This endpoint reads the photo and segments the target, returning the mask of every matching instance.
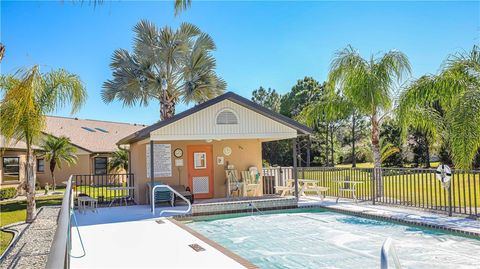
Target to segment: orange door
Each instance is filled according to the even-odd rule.
[[[188,182],[190,189],[191,189],[195,199],[204,199],[213,198],[214,194],[213,162],[213,154],[211,145],[192,145],[187,147],[188,176]]]

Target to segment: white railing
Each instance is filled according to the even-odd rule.
[[[160,212],[160,216],[162,216],[164,212],[165,213],[171,213],[188,214],[190,211],[192,206],[190,201],[178,192],[168,185],[157,185],[152,188],[151,199],[151,209],[153,216],[155,213],[155,190],[158,188],[166,188],[173,192],[174,194],[178,196],[182,199],[187,202],[188,206],[187,210],[171,210],[167,209]]]
[[[396,269],[401,269],[401,266],[400,261],[396,252],[395,247],[391,238],[390,237],[385,240],[385,241],[382,246],[381,253],[381,269],[388,269],[389,267],[389,256],[392,256],[393,261]]]

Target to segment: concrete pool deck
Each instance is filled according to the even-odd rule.
[[[353,214],[360,216],[380,219],[390,221],[395,221],[404,224],[409,224],[449,231],[470,236],[480,237],[480,221],[465,217],[454,216],[450,217],[446,214],[442,214],[416,209],[409,208],[378,205],[372,205],[371,202],[363,202],[355,203],[350,200],[340,200],[337,205],[334,198],[326,198],[322,202],[320,198],[312,197],[301,197],[298,203],[299,208],[312,207],[319,207],[324,208],[342,213]]]
[[[228,250],[219,249],[206,240],[202,240],[198,237],[184,229],[173,221],[158,217],[158,213],[164,208],[157,208],[156,218],[151,214],[148,206],[130,206],[126,207],[99,208],[97,213],[89,211],[84,214],[76,213],[79,230],[86,252],[82,258],[71,258],[71,268],[201,268],[256,268],[256,267],[234,255],[229,255]],[[77,231],[74,227],[72,233],[72,256],[82,256],[82,249]],[[197,252],[189,245],[198,244],[204,251]]]

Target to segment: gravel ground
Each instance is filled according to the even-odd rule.
[[[0,269],[13,268],[43,268],[45,267],[51,244],[56,230],[56,222],[60,207],[55,207],[42,207],[41,211],[39,212],[35,221],[26,227],[24,232],[20,236],[17,241],[0,263]]]

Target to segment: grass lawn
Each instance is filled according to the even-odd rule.
[[[374,166],[375,165],[371,162],[367,162],[369,163],[358,163],[356,164],[357,168],[373,168]],[[338,164],[334,166],[336,167],[343,168],[349,168],[353,166],[350,164]],[[430,164],[431,168],[436,168],[439,166],[440,162],[431,162]]]
[[[74,189],[74,194],[78,194],[77,195],[81,193],[86,194],[91,197],[96,198],[103,196],[104,200],[105,201],[110,200],[116,197],[128,196],[128,191],[110,190],[109,188],[111,187],[107,187],[101,186],[103,187],[85,186],[79,186]]]
[[[411,169],[396,175],[383,174],[384,194],[384,200],[390,203],[395,203],[401,201],[405,204],[429,207],[444,207],[448,205],[447,194],[436,177],[434,173],[429,173],[421,172],[413,173]],[[332,182],[335,180],[342,180],[348,178],[352,180],[364,182],[357,185],[357,197],[371,197],[371,169],[359,169],[354,170],[330,169],[314,171],[299,172],[299,178],[312,179],[318,180],[321,186],[330,187],[326,195],[334,196],[338,196],[338,183]],[[456,174],[451,178],[452,196],[452,205],[455,207],[480,207],[480,174],[465,173],[467,174]]]
[[[0,202],[0,227],[13,223],[23,221],[26,219],[26,200],[22,201],[18,201]],[[40,197],[36,199],[37,209],[43,206],[60,205],[62,201],[62,196],[48,196],[46,197]],[[4,251],[12,239],[12,234],[10,233],[0,232],[0,254]]]

